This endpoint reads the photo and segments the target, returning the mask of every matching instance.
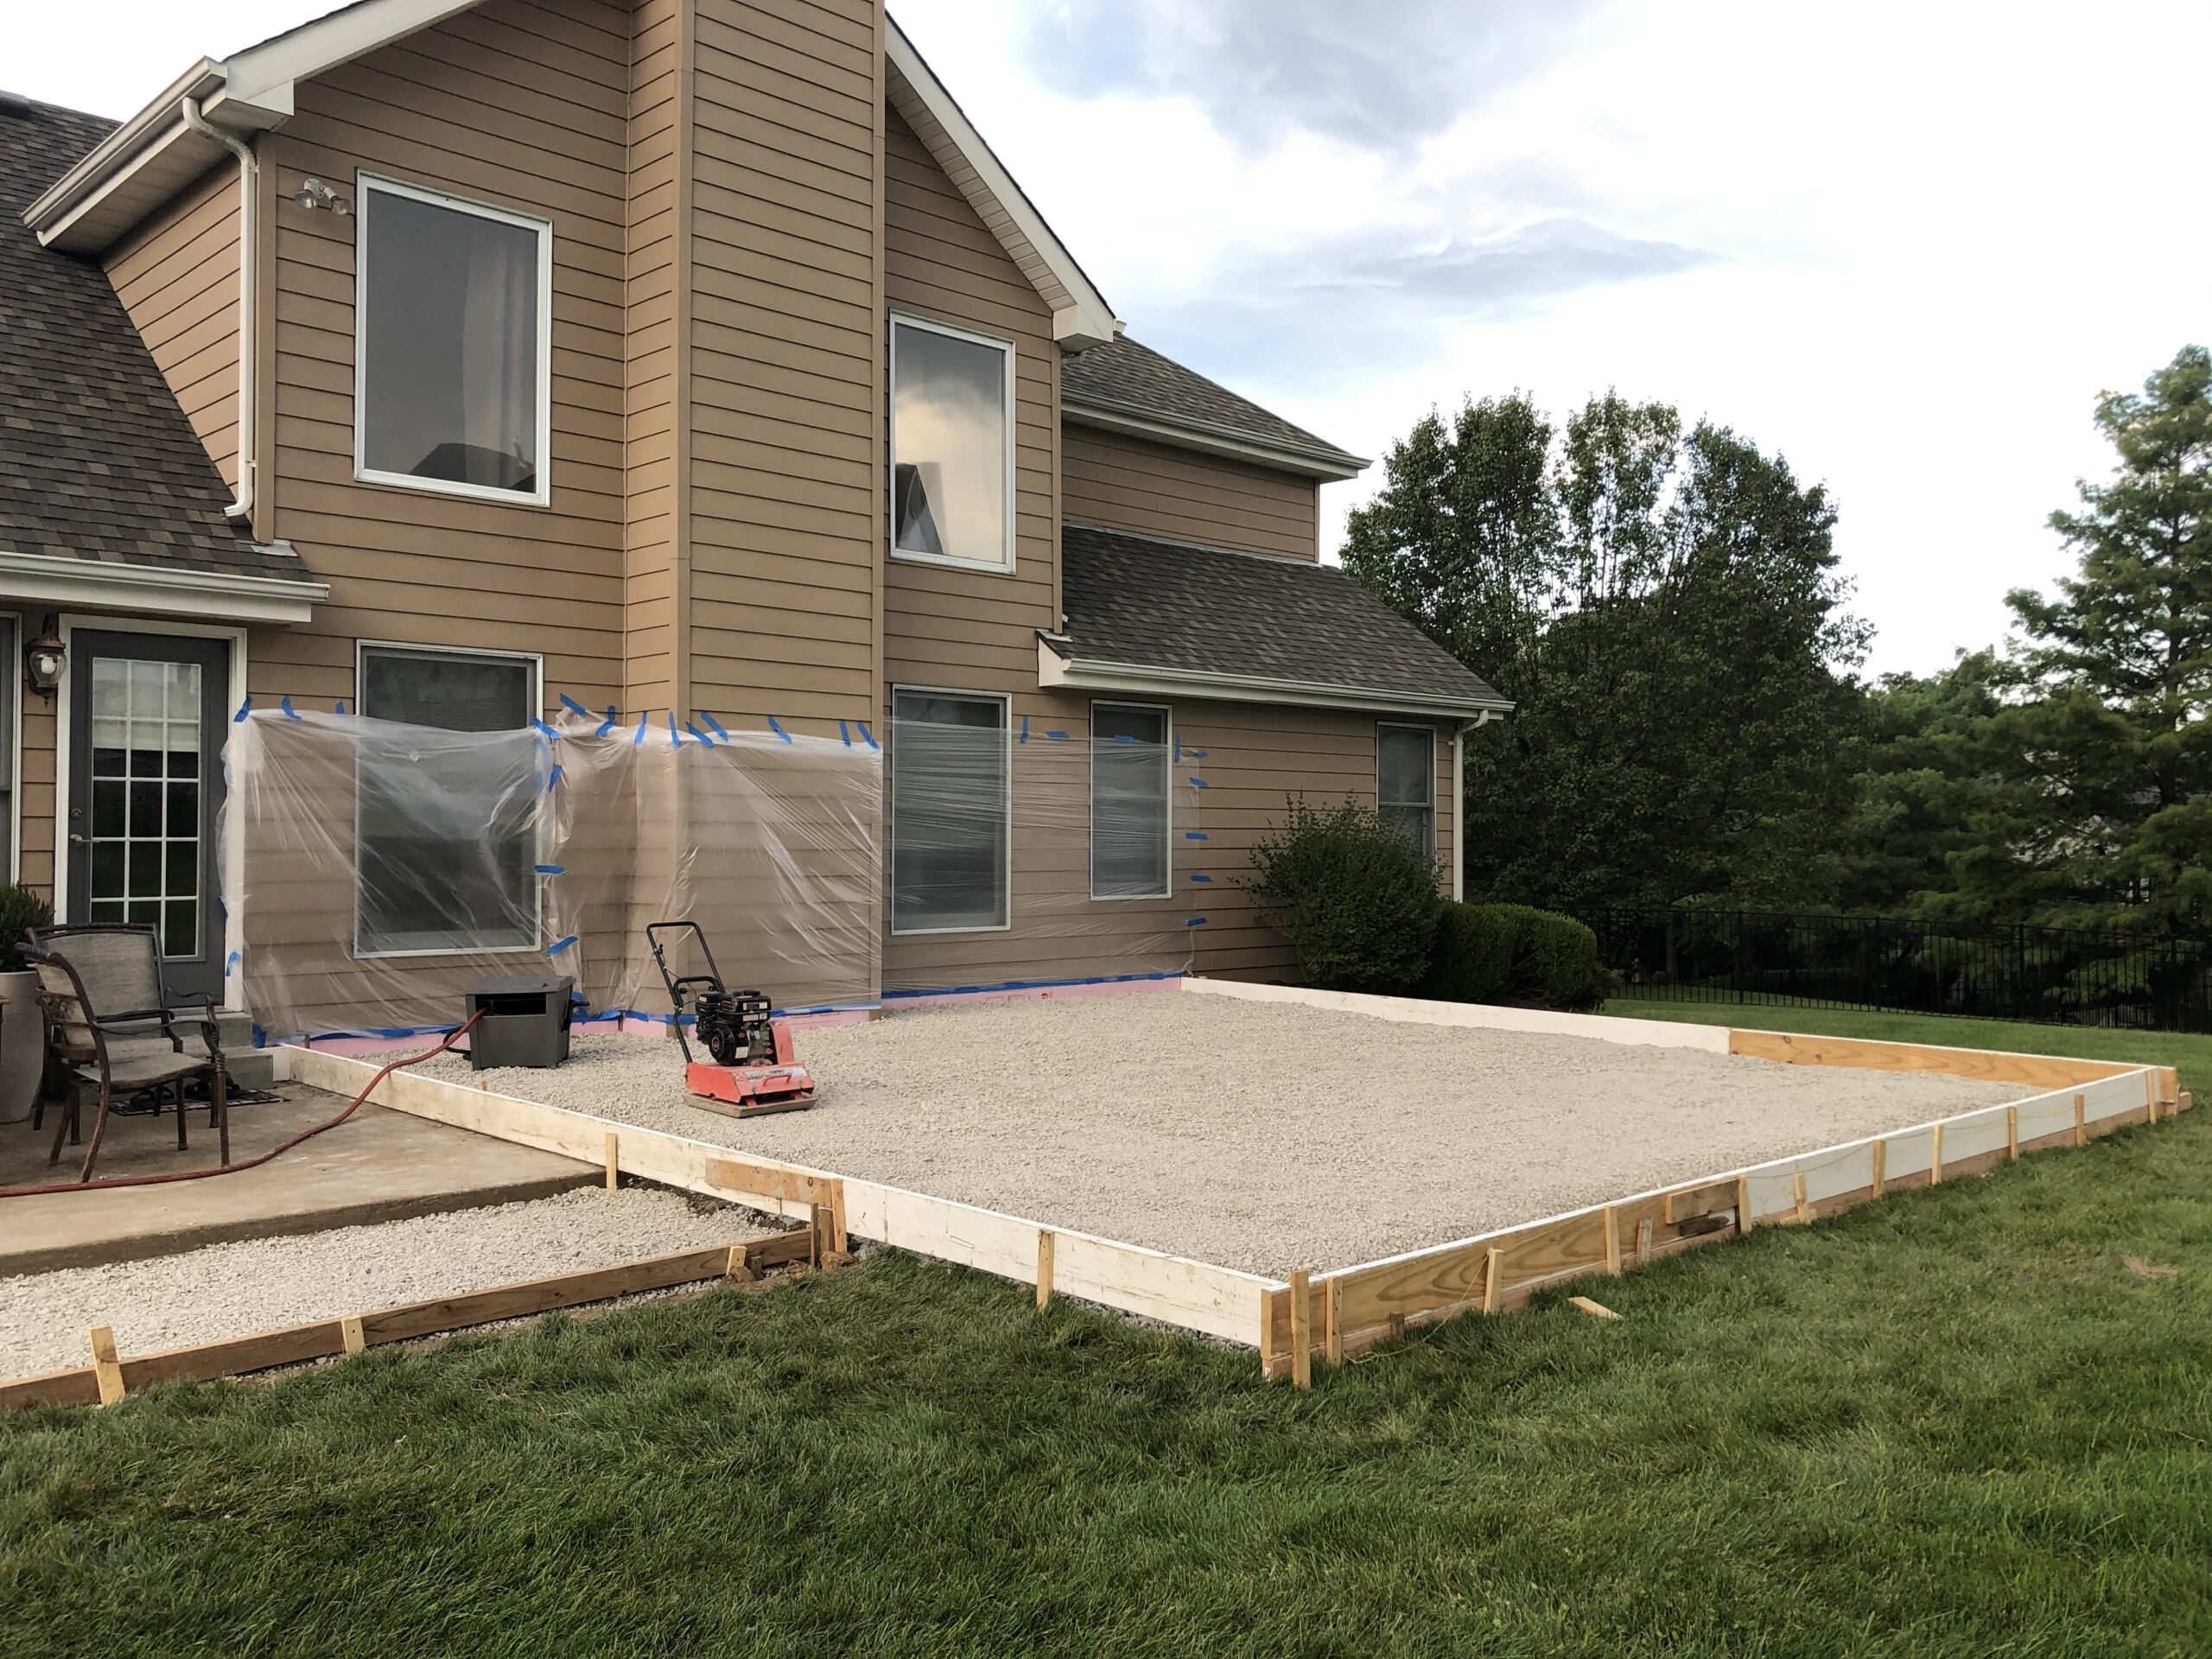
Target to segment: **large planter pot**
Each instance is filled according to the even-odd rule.
[[[44,1046],[39,994],[40,980],[35,971],[0,973],[0,1123],[19,1122],[30,1116],[41,1078]]]

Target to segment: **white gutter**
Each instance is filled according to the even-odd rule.
[[[16,601],[63,610],[79,607],[117,608],[202,620],[293,624],[310,620],[315,605],[328,599],[328,585],[310,579],[288,580],[237,572],[142,565],[0,550],[0,582]]]
[[[1157,442],[1176,447],[1244,461],[1325,480],[1355,479],[1371,461],[1357,457],[1325,455],[1300,448],[1271,443],[1201,422],[1162,416],[1158,411],[1142,411],[1063,395],[1061,412],[1064,420]]]
[[[240,263],[237,334],[240,360],[237,428],[238,481],[234,501],[225,509],[226,518],[250,519],[255,502],[257,473],[255,388],[256,369],[258,168],[251,144],[206,120],[200,100],[188,95],[181,99],[177,111],[187,127],[226,149],[237,159],[240,180],[239,243]]]
[[[1461,721],[1453,731],[1452,742],[1453,834],[1453,859],[1450,894],[1454,902],[1465,901],[1465,739],[1470,726],[1482,724],[1481,719],[1472,722]]]
[[[1452,718],[1478,723],[1513,709],[1511,702],[1436,696],[1332,684],[1133,664],[1088,663],[1062,655],[1040,635],[1039,641],[1039,688],[1109,691]]]

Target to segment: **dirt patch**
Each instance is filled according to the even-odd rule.
[[[562,1069],[474,1073],[451,1057],[422,1069],[498,1090],[1230,1266],[1281,1275],[1294,1266],[1338,1267],[2027,1095],[2027,1088],[1937,1077],[1792,1065],[1687,1050],[1545,1035],[1391,1023],[1353,1014],[1161,992],[939,1008],[800,1033],[800,1052],[823,1090],[814,1110],[736,1122],[688,1105],[674,1045],[640,1038],[583,1038]]]

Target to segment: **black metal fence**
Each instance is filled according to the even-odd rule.
[[[1899,918],[1726,911],[1660,910],[1595,912],[1584,918],[1598,936],[1601,963],[1621,976],[1624,997],[1688,1001],[1866,1008],[2174,1032],[2212,1031],[2212,945],[2198,941],[2146,938],[2108,932],[2018,925],[1922,922]]]

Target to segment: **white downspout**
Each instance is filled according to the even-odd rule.
[[[257,317],[256,273],[257,266],[257,163],[251,144],[206,119],[199,100],[188,95],[180,100],[179,112],[187,127],[226,149],[238,162],[240,186],[238,318],[237,330],[239,354],[239,387],[238,404],[238,480],[234,501],[225,509],[227,518],[249,518],[254,505],[258,460],[256,454],[255,385]]]
[[[1450,895],[1454,902],[1465,902],[1465,827],[1466,809],[1464,776],[1465,740],[1470,723],[1463,721],[1456,723],[1452,741],[1453,828],[1452,836],[1453,856]]]

